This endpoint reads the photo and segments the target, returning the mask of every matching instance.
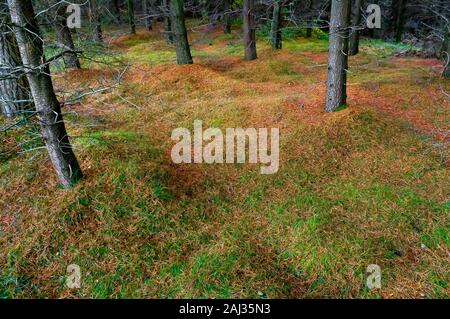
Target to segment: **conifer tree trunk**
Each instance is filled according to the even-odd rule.
[[[353,30],[351,31],[349,43],[349,55],[353,56],[359,53],[359,42],[360,32],[358,29],[361,23],[361,18],[362,0],[354,0],[354,6],[352,6],[353,10],[352,20],[352,24]]]
[[[136,26],[134,12],[134,0],[127,0],[128,16],[130,31],[131,34],[136,34]]]
[[[14,34],[8,26],[11,22],[7,5],[6,0],[0,0],[0,103],[2,114],[7,117],[11,117],[33,108],[32,98],[29,89],[29,85],[25,75],[21,74],[24,71],[19,71],[18,68],[22,67],[22,63],[17,42]]]
[[[444,70],[443,74],[444,78],[449,79],[450,77],[450,25],[446,25],[446,30],[442,51],[442,55],[444,63]]]
[[[92,40],[97,43],[102,44],[103,42],[103,34],[101,26],[101,16],[99,11],[100,9],[98,5],[98,0],[90,0],[90,15],[92,34]]]
[[[162,0],[162,7],[164,16],[163,19],[164,37],[166,41],[166,43],[171,44],[173,44],[173,38],[172,27],[170,10],[168,1],[171,1],[169,0]]]
[[[396,18],[395,24],[396,28],[396,33],[395,38],[396,42],[400,42],[402,41],[403,31],[405,21],[404,20],[405,16],[404,12],[406,7],[406,4],[407,0],[397,0],[396,9],[397,11],[395,16]]]
[[[223,0],[224,4],[223,21],[223,32],[226,34],[231,34],[231,24],[230,7],[230,1],[232,0]]]
[[[347,80],[346,72],[348,65],[348,40],[349,32],[348,30],[351,5],[350,0],[332,0],[329,43],[328,68],[327,88],[326,99],[326,106],[325,110],[328,112],[332,112],[341,106],[346,104],[346,78]]]
[[[43,43],[35,16],[31,0],[8,0],[13,28],[14,32],[16,36],[21,57],[24,65],[28,70],[27,77],[31,90],[41,128],[41,134],[47,148],[52,163],[61,184],[65,188],[70,187],[83,176],[80,167],[72,149],[66,130],[62,114],[60,105],[55,95],[48,64],[45,64],[45,58],[43,48]]]
[[[312,36],[313,27],[310,23],[308,26],[307,24],[306,36],[307,38],[311,38]],[[314,7],[314,0],[309,0],[309,11],[312,11]]]
[[[145,22],[145,26],[148,31],[150,31],[153,29],[153,25],[152,10],[151,12],[152,6],[153,4],[151,0],[144,0],[144,4]]]
[[[243,0],[243,24],[244,40],[245,60],[253,60],[257,59],[256,42],[256,25],[254,7],[255,9],[254,0]]]
[[[184,0],[170,0],[170,7],[172,27],[176,51],[177,59],[178,64],[192,64],[193,62],[188,41],[187,32],[185,24],[184,9]]]
[[[113,0],[112,3],[115,17],[116,17],[118,23],[121,24],[122,22],[120,8],[119,0]]]
[[[61,48],[63,55],[64,63],[66,68],[81,68],[79,60],[76,51],[72,36],[71,31],[67,25],[66,6],[60,4],[57,11],[56,26],[56,34],[58,43]]]
[[[277,50],[282,48],[282,36],[281,32],[282,14],[282,0],[275,0],[274,3],[271,34],[272,34],[272,48],[273,50]]]

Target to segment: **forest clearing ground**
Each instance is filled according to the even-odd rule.
[[[327,40],[301,39],[285,41],[283,51],[274,53],[263,39],[258,42],[259,60],[244,63],[241,40],[236,34],[224,35],[215,30],[206,35],[198,31],[190,34],[195,65],[176,66],[174,49],[165,44],[158,30],[148,33],[140,29],[137,35],[114,38],[113,45],[131,64],[121,86],[110,92],[86,98],[75,108],[81,116],[68,116],[69,127],[86,177],[71,191],[57,190],[56,180],[44,153],[12,158],[0,163],[0,296],[91,297],[187,297],[256,297],[350,297],[377,298],[450,296],[450,207],[447,142],[449,103],[442,90],[450,92],[450,84],[439,79],[440,61],[386,56],[367,41],[363,42],[361,54],[350,59],[349,88],[349,108],[332,114],[324,114]],[[272,176],[261,176],[257,165],[175,165],[170,161],[171,131],[178,127],[192,128],[194,119],[202,119],[205,127],[279,127],[281,131],[281,160],[279,173]],[[54,81],[60,87],[109,76],[102,70],[59,72]],[[64,288],[65,267],[72,263],[80,264],[83,274],[82,290],[73,291]],[[382,269],[382,289],[370,291],[365,284],[366,266],[377,263]]]

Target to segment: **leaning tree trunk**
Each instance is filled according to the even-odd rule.
[[[172,28],[174,39],[178,64],[192,64],[193,62],[188,41],[187,32],[185,24],[184,9],[184,0],[170,0],[170,8],[172,24]]]
[[[80,167],[72,149],[65,126],[60,105],[55,95],[48,64],[45,63],[45,57],[43,49],[43,42],[35,16],[31,0],[8,0],[14,32],[16,36],[21,57],[24,65],[28,71],[26,74],[29,82],[41,128],[41,134],[45,142],[51,161],[60,181],[61,185],[65,188],[70,187],[83,176]]]
[[[0,104],[3,116],[10,117],[32,109],[33,107],[32,98],[30,94],[28,82],[22,70],[19,70],[22,66],[18,45],[15,36],[7,25],[10,25],[10,19],[6,0],[0,0]]]
[[[163,20],[164,37],[166,41],[166,43],[171,44],[173,44],[174,38],[173,40],[172,26],[170,10],[168,2],[169,0],[162,0]]]
[[[223,32],[226,34],[231,34],[231,22],[230,7],[231,9],[230,2],[232,0],[223,0],[224,5],[223,10]]]
[[[152,6],[153,4],[151,0],[144,0],[143,6],[144,4],[144,10],[145,18],[144,20],[146,29],[150,32],[153,28],[152,8]]]
[[[131,34],[136,34],[136,26],[134,12],[134,0],[128,0],[127,2],[128,12],[128,16],[130,31]]]
[[[325,110],[328,112],[332,112],[341,106],[346,104],[346,74],[348,66],[348,39],[349,31],[348,31],[350,12],[350,0],[332,0],[329,45],[328,68],[327,88],[326,99],[326,106]]]
[[[273,13],[271,32],[272,42],[272,48],[273,50],[277,50],[282,48],[282,36],[281,32],[282,16],[282,5],[281,0],[275,0],[274,4]]]
[[[361,16],[362,1],[364,0],[354,0],[352,23],[353,28],[350,35],[349,44],[349,55],[353,56],[359,53],[359,42],[360,32],[359,30],[361,22]]]
[[[243,22],[244,40],[245,60],[253,60],[257,59],[256,42],[256,27],[254,7],[254,0],[244,0],[243,5]]]
[[[56,32],[57,40],[58,44],[62,51],[64,63],[66,68],[81,68],[79,60],[76,51],[72,36],[71,31],[67,25],[66,6],[60,5],[57,11],[56,24]]]
[[[103,42],[103,34],[101,26],[101,18],[98,5],[98,0],[90,0],[90,15],[92,34],[92,40],[98,44],[102,44]]]
[[[442,51],[442,55],[444,62],[444,68],[443,77],[449,79],[450,77],[450,25],[446,25],[446,30]]]

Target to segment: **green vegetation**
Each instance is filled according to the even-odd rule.
[[[79,115],[67,123],[86,176],[73,190],[56,190],[57,181],[42,150],[10,158],[1,158],[0,297],[58,297],[129,298],[133,297],[188,298],[360,297],[365,298],[420,297],[448,297],[450,269],[448,263],[450,247],[449,174],[440,149],[434,147],[430,128],[437,117],[441,118],[447,103],[434,95],[439,85],[430,81],[430,89],[424,92],[413,89],[425,75],[419,72],[420,62],[408,64],[388,57],[402,46],[362,40],[362,54],[352,61],[348,107],[332,114],[322,113],[327,43],[325,39],[292,38],[284,42],[285,50],[273,54],[268,43],[258,42],[259,60],[248,63],[241,61],[242,47],[239,36],[215,37],[211,43],[196,42],[200,34],[191,34],[196,65],[174,66],[175,54],[156,33],[145,34],[141,29],[138,35],[120,38],[113,42],[117,54],[133,64],[120,86],[110,93],[85,98],[78,109]],[[175,165],[170,161],[171,131],[177,127],[191,127],[195,118],[217,127],[281,127],[281,164],[279,174],[262,177],[256,165]],[[370,85],[385,77],[396,83],[395,96],[428,107],[414,113],[398,112],[397,101],[382,81],[375,91]],[[69,291],[64,285],[66,266],[77,263],[82,269],[82,289]],[[382,289],[369,291],[365,283],[368,264],[379,264],[382,269]],[[71,71],[58,73],[57,86],[63,86],[71,75],[88,81],[97,76],[95,72]],[[96,126],[78,125],[91,122],[102,123]],[[370,63],[382,60],[385,65]]]

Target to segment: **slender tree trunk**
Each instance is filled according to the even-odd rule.
[[[164,36],[167,44],[173,44],[174,40],[173,38],[172,27],[171,17],[170,10],[168,2],[169,0],[162,0],[162,8],[164,12],[163,22]]]
[[[188,41],[187,30],[186,31],[184,12],[184,0],[170,0],[170,7],[172,24],[172,28],[174,37],[177,59],[178,64],[192,64],[193,62]]]
[[[103,34],[101,26],[101,18],[98,5],[98,0],[90,0],[90,15],[92,34],[92,40],[97,43],[102,44],[103,42]]]
[[[344,31],[344,46],[342,52],[343,56],[344,55],[343,59],[344,65],[343,79],[342,88],[343,96],[342,98],[341,105],[346,105],[347,103],[347,78],[349,66],[348,62],[349,60],[348,55],[349,57],[349,41],[350,33],[351,17],[352,1],[348,0],[348,5],[346,15],[345,14],[346,20],[346,24],[347,28]]]
[[[63,52],[67,52],[63,56],[64,62],[66,68],[81,68],[79,60],[76,51],[71,32],[67,25],[66,6],[60,5],[57,11],[56,26],[56,33],[58,44]]]
[[[253,60],[257,59],[256,42],[256,25],[254,7],[254,0],[243,0],[243,22],[244,40],[245,60]]]
[[[444,63],[444,70],[443,74],[444,78],[449,79],[450,77],[450,26],[448,25],[446,26],[446,30],[442,51],[442,55]]]
[[[15,36],[8,26],[11,21],[9,15],[8,8],[5,0],[0,0],[0,103],[2,114],[7,117],[11,117],[24,111],[33,109],[32,98],[29,89],[29,85],[26,78],[18,68],[22,68],[22,63],[17,42]]]
[[[224,0],[224,4],[223,21],[223,32],[226,34],[231,34],[231,21],[230,8],[231,8],[230,4],[230,0]]]
[[[359,29],[361,22],[361,18],[362,0],[352,0],[354,1],[353,12],[352,21],[352,25],[353,29],[350,35],[349,46],[349,55],[353,56],[359,53],[359,41],[360,33]]]
[[[151,0],[144,0],[144,4],[145,20],[145,26],[148,31],[151,31],[153,28],[153,24],[152,9],[151,11],[152,7],[153,4]]]
[[[115,16],[119,25],[120,24],[122,23],[120,8],[119,0],[112,0],[113,8]]]
[[[329,51],[328,62],[328,77],[327,82],[326,105],[325,111],[332,112],[341,106],[346,104],[346,74],[348,66],[348,40],[349,32],[348,30],[351,5],[350,0],[332,0],[331,18],[330,25]]]
[[[312,36],[313,26],[309,23],[308,23],[306,32],[306,36],[307,38],[311,38]],[[309,0],[309,11],[311,12],[313,10],[314,6],[314,0]]]
[[[127,2],[128,16],[130,31],[131,34],[136,34],[136,26],[134,12],[134,0],[128,0]]]
[[[28,69],[27,76],[29,82],[41,128],[41,133],[46,145],[51,161],[60,181],[61,185],[65,188],[70,187],[83,176],[80,167],[72,149],[65,126],[59,103],[55,95],[48,64],[45,64],[45,58],[43,48],[43,43],[35,16],[31,0],[8,0],[14,32],[16,36],[20,53],[24,66]]]
[[[273,11],[272,26],[271,32],[272,36],[272,48],[273,50],[277,50],[282,48],[282,36],[281,32],[282,16],[282,0],[275,0],[274,5]]]
[[[397,9],[395,25],[396,27],[396,34],[395,38],[396,42],[401,42],[402,40],[404,24],[404,20],[405,16],[404,12],[406,7],[406,4],[407,0],[398,0],[397,3]]]

